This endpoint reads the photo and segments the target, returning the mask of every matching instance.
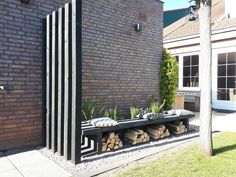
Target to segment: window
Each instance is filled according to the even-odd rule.
[[[236,52],[232,52],[230,53],[226,53],[218,54],[218,64],[217,83],[217,99],[220,100],[224,100],[233,101],[234,99],[234,95],[236,95],[236,56]]]
[[[193,55],[191,56],[184,56],[183,59],[183,87],[199,87],[199,56],[197,55]]]

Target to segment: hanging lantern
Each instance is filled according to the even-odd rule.
[[[197,11],[196,2],[195,0],[190,0],[189,3],[190,4],[189,7],[189,12],[188,17],[189,21],[195,21],[197,18],[197,14],[196,9]]]

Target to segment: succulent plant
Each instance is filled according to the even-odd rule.
[[[83,98],[82,105],[82,110],[83,116],[85,120],[89,120],[101,116],[102,110],[103,112],[104,107],[100,107],[97,101],[93,99],[89,99],[85,98],[84,100]]]
[[[131,106],[130,109],[131,119],[132,119],[136,118],[139,113],[139,110],[137,106]]]
[[[162,104],[160,105],[158,102],[154,101],[150,104],[150,109],[152,113],[161,113],[166,101],[164,100]]]
[[[107,117],[108,117],[114,120],[121,120],[122,118],[118,116],[117,106],[113,108],[105,109],[105,111],[104,116]]]

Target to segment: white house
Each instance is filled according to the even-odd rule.
[[[212,85],[212,98],[213,108],[216,109],[231,110],[236,111],[236,8],[236,0],[213,0],[212,7],[212,78],[213,76]],[[186,16],[164,29],[164,46],[170,53],[176,57],[179,63],[179,77],[178,90],[199,95],[200,95],[199,78],[199,73],[201,69],[201,59],[199,57],[200,44],[199,33],[199,19],[192,21],[189,20],[189,16]]]

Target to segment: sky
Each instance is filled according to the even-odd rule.
[[[162,0],[164,3],[164,10],[169,10],[173,9],[184,8],[189,7],[190,3],[189,5],[189,0]]]

